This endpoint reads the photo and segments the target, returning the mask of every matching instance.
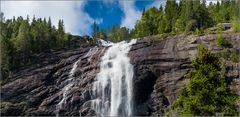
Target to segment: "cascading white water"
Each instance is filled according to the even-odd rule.
[[[119,43],[114,44],[110,47],[109,48],[101,59],[100,70],[100,71],[96,77],[96,80],[93,85],[93,98],[97,98],[92,101],[92,107],[96,112],[98,116],[129,116],[133,115],[132,111],[133,105],[132,97],[133,97],[132,93],[133,89],[132,84],[132,79],[134,74],[133,67],[130,63],[130,59],[127,56],[132,44],[133,44],[137,41],[136,40],[132,40],[132,41],[128,43],[124,41]]]
[[[62,99],[57,105],[57,110],[58,111],[64,107],[66,103],[66,99],[69,92],[69,89],[73,86],[74,82],[73,79],[74,81],[74,75],[78,66],[78,63],[82,60],[79,58],[73,65],[73,66],[70,72],[69,71],[68,79],[65,81],[64,81],[67,85],[63,88],[62,93],[63,98]],[[96,54],[97,50],[98,52],[98,48],[96,47],[92,48],[91,48],[83,58],[84,58],[88,57],[88,61],[90,61],[93,55]],[[57,116],[58,116],[58,112],[57,112]]]

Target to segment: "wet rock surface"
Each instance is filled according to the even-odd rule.
[[[38,66],[27,67],[12,75],[6,82],[1,85],[1,102],[26,103],[25,107],[7,106],[1,107],[1,115],[40,115],[44,116],[49,115],[64,115],[68,116],[72,115],[77,116],[91,116],[96,114],[91,107],[91,101],[92,85],[99,70],[101,59],[108,47],[97,46],[96,53],[92,56],[85,56],[92,47],[87,46],[76,49],[60,51],[44,56],[38,64]],[[165,39],[161,40],[151,37],[146,37],[137,41],[137,43],[133,45],[129,53],[129,55],[131,62],[134,66],[134,111],[135,115],[161,115],[170,108],[173,101],[177,99],[180,90],[188,81],[185,76],[191,68],[191,61],[197,56],[197,46],[200,44],[204,44],[214,52],[220,52],[224,48],[217,46],[216,41],[217,35],[208,35],[206,36],[170,36]],[[240,94],[240,63],[227,62],[228,75],[232,80],[231,88]],[[57,108],[58,103],[63,99],[63,89],[68,83],[69,75],[74,63],[79,60],[76,71],[73,77],[73,85],[68,91],[66,98],[66,102],[62,108]],[[238,53],[239,57],[240,47],[240,33],[234,34],[224,34],[224,37],[234,46],[230,49],[235,49]]]

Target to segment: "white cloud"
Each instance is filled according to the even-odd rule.
[[[96,19],[95,20],[96,24],[100,24],[104,21],[103,20],[102,18],[98,18]]]
[[[206,5],[208,5],[212,2],[214,4],[215,4],[219,1],[221,4],[221,1],[220,0],[206,0]]]
[[[84,11],[85,1],[1,1],[2,5],[1,3],[2,12],[4,12],[4,16],[8,19],[13,17],[14,16],[22,16],[26,18],[27,14],[28,16],[29,14],[30,18],[34,15],[38,18],[41,17],[41,18],[45,17],[47,18],[50,16],[53,23],[56,27],[59,19],[63,19],[64,21],[65,26],[65,30],[73,34],[89,34],[91,31],[91,26],[95,19],[92,18]],[[98,20],[98,23],[102,23],[102,19],[96,19],[97,22]]]
[[[146,9],[152,8],[153,7],[160,8],[161,4],[163,8],[165,8],[166,0],[155,0],[154,2],[146,7]]]
[[[142,14],[141,11],[138,10],[135,6],[135,1],[133,0],[129,0],[131,1],[119,1],[120,7],[124,13],[124,17],[121,22],[121,26],[123,27],[124,26],[130,29],[133,29],[136,23],[136,21],[140,19]]]

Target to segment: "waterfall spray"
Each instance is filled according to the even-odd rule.
[[[110,47],[109,48],[101,59],[100,69],[100,73],[96,76],[96,80],[93,85],[93,98],[97,98],[92,101],[92,108],[94,109],[98,116],[129,116],[133,115],[133,109],[132,111],[133,105],[132,96],[133,89],[132,85],[133,79],[132,79],[134,74],[133,67],[130,63],[130,60],[127,55],[131,48],[131,45],[135,43],[136,41],[137,40],[132,40],[132,41],[128,43],[124,41],[119,43],[114,44]]]

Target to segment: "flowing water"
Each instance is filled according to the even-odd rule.
[[[59,113],[60,108],[61,109],[64,108],[64,107],[66,104],[67,103],[66,100],[69,93],[69,91],[72,87],[74,84],[74,75],[78,66],[78,64],[81,60],[81,58],[79,58],[73,65],[73,66],[70,72],[69,73],[68,78],[65,82],[64,80],[64,83],[67,84],[62,90],[62,94],[63,98],[62,99],[57,105],[57,117]],[[90,61],[93,55],[97,53],[98,49],[99,48],[95,47],[91,49],[87,52],[87,54],[82,58],[84,58],[88,57],[88,61]]]
[[[128,43],[124,41],[119,43],[114,44],[110,47],[108,49],[105,53],[103,57],[101,59],[100,68],[100,72],[96,75],[96,80],[93,85],[93,98],[95,98],[92,102],[92,107],[95,111],[98,116],[129,116],[133,115],[133,103],[132,99],[133,95],[132,93],[133,89],[132,85],[134,72],[133,70],[133,66],[130,64],[130,60],[127,56],[132,44],[133,44],[137,41],[136,40],[132,40],[132,41]]]

